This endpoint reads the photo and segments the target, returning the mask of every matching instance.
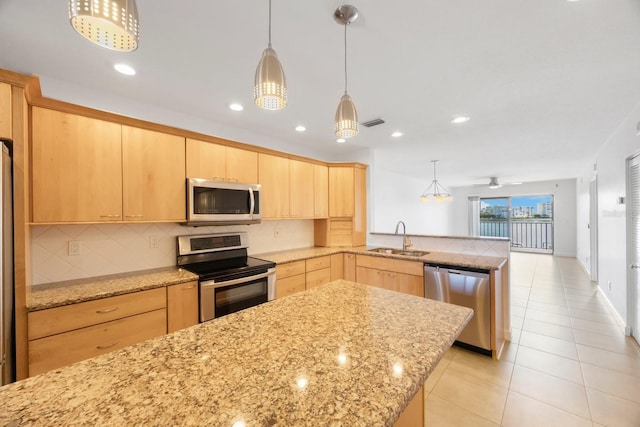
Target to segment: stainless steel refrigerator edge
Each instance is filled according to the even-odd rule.
[[[424,271],[425,297],[436,300],[471,308],[475,311],[473,317],[458,338],[456,342],[466,347],[484,354],[491,355],[491,321],[490,314],[491,310],[490,299],[490,278],[489,271],[477,269],[470,269],[443,265],[425,264]]]
[[[11,141],[2,140],[1,184],[2,190],[2,226],[0,230],[0,250],[1,268],[0,275],[2,282],[0,291],[0,349],[1,385],[15,381],[15,334],[14,285],[13,262],[13,214],[12,209],[13,205],[12,188],[12,164],[10,152]]]

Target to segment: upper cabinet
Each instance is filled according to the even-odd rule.
[[[314,166],[314,218],[324,218],[328,217],[329,213],[328,203],[329,197],[328,167],[327,166],[315,164]]]
[[[355,172],[355,168],[351,166],[331,166],[328,171],[329,173],[329,217],[348,217],[353,216],[355,203],[355,190],[354,186]]]
[[[0,137],[5,138],[12,139],[12,109],[11,94],[12,88],[10,84],[6,83],[0,83]]]
[[[290,197],[290,188],[289,159],[282,157],[267,154],[259,153],[258,157],[259,183],[262,187],[262,219],[288,218],[290,215],[289,205]]]
[[[43,223],[52,222],[152,221],[185,221],[185,155],[184,138],[58,111],[33,107],[32,126],[32,208],[33,222]]]
[[[124,221],[184,221],[186,212],[185,159],[185,138],[128,126],[122,126],[122,146],[123,200]]]
[[[293,159],[289,161],[290,183],[290,218],[314,218],[314,165],[309,163]]]
[[[34,107],[32,119],[32,210],[34,222],[90,222],[122,220],[122,171],[121,126],[117,124],[42,108]]]
[[[245,183],[250,184],[254,184],[258,182],[258,156],[257,152],[202,141],[193,139],[187,139],[186,144],[186,178],[201,178],[213,180]]]

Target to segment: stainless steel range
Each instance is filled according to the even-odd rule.
[[[248,238],[245,232],[198,235],[180,236],[177,239],[178,254],[177,265],[199,276],[199,321],[203,322],[275,299],[276,289],[275,263],[247,256]]]

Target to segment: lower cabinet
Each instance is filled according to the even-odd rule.
[[[331,255],[307,259],[306,262],[306,289],[310,289],[321,285],[331,281]]]
[[[35,375],[92,357],[125,347],[142,341],[164,335],[167,331],[167,288],[159,288],[42,310],[28,313],[29,359],[29,376]]]
[[[424,412],[424,387],[421,387],[420,389],[409,403],[400,416],[398,420],[394,423],[394,427],[410,427],[423,426],[425,425]]]
[[[199,310],[198,303],[198,281],[178,284],[167,286],[167,332],[171,333],[184,328],[198,324],[198,314]]]
[[[283,264],[278,264],[276,267],[276,298],[281,298],[305,290],[305,284],[306,280],[305,273],[305,261],[304,260]]]
[[[356,255],[356,282],[368,285],[417,296],[424,297],[423,267],[423,263],[419,262],[399,260],[387,258],[362,255]]]

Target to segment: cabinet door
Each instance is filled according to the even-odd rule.
[[[388,272],[384,272],[385,276],[385,288],[391,290],[416,296],[424,297],[424,284],[423,277],[408,274],[392,272],[386,271]]]
[[[167,331],[170,333],[191,326],[198,324],[198,281],[172,285],[167,287]]]
[[[331,261],[331,280],[333,281],[339,279],[344,279],[344,258],[345,254],[340,253],[338,254],[332,254],[330,259]]]
[[[306,278],[305,274],[297,274],[299,275],[290,276],[282,279],[278,278],[276,282],[276,298],[278,299],[296,293],[301,292],[305,290],[305,282]]]
[[[226,176],[226,162],[225,158],[226,154],[225,146],[192,139],[186,139],[186,178],[200,178],[212,180],[223,180]]]
[[[354,170],[354,206],[353,229],[353,246],[361,246],[366,245],[366,234],[367,230],[366,219],[366,168],[356,167]]]
[[[122,180],[121,125],[71,114],[35,107],[32,112],[32,213],[34,222],[88,222],[122,220]]]
[[[264,219],[285,218],[289,218],[289,189],[290,185],[289,174],[289,159],[271,155],[259,153],[258,157],[259,165],[259,182],[262,186],[262,216]]]
[[[356,282],[363,284],[383,288],[387,287],[386,283],[386,279],[385,272],[380,270],[370,268],[362,267],[356,267]]]
[[[231,147],[226,147],[226,178],[230,181],[250,184],[254,184],[258,183],[258,156],[257,152]]]
[[[306,289],[310,289],[321,285],[327,283],[331,281],[331,268],[325,268],[323,269],[311,271],[306,273]]]
[[[185,167],[185,138],[176,136],[127,126],[122,126],[123,163],[123,190],[124,220],[131,221],[184,221],[186,212]]]
[[[328,201],[329,188],[328,167],[321,165],[314,165],[314,218],[327,218],[329,214]]]
[[[356,281],[356,255],[354,254],[348,253],[344,255],[344,279],[351,281]]]
[[[329,167],[329,217],[350,217],[354,215],[354,168],[350,166],[348,167]]]
[[[10,84],[4,83],[0,83],[0,137],[12,139],[12,103],[11,92],[12,88]]]
[[[295,218],[314,218],[314,171],[313,164],[295,160],[289,160],[290,180],[290,217]]]

